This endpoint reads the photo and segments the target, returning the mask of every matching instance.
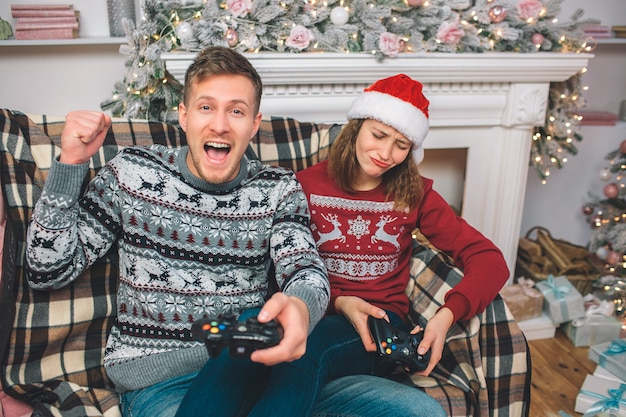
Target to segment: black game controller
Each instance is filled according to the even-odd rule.
[[[430,358],[430,349],[423,355],[418,354],[417,349],[423,337],[423,333],[413,334],[400,330],[396,328],[383,319],[377,319],[372,316],[368,316],[368,325],[373,338],[376,343],[379,356],[383,358],[383,360],[393,362],[398,365],[401,365],[410,372],[422,371],[427,368]]]
[[[215,318],[208,318],[195,321],[192,325],[192,334],[199,341],[204,343],[210,357],[217,357],[224,347],[229,347],[229,356],[247,358],[253,351],[277,345],[283,337],[283,329],[275,320],[265,323],[260,323],[256,317],[250,317],[244,322],[238,321],[233,313],[228,313]]]

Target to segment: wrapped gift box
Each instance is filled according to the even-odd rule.
[[[533,340],[537,340],[551,338],[555,336],[556,325],[552,321],[544,312],[540,316],[535,318],[518,322],[520,328],[528,341]]]
[[[579,393],[576,398],[575,409],[576,413],[586,413],[594,410],[593,416],[605,415],[603,412],[607,412],[606,415],[617,416],[626,417],[626,385],[618,381],[614,381],[593,375],[587,375],[584,381]],[[609,403],[618,404],[619,408],[611,408],[609,411]],[[624,398],[620,400],[615,400],[615,398]]]
[[[544,295],[544,301],[543,310],[551,319],[554,324],[559,324],[570,321],[574,319],[585,316],[584,302],[581,294],[571,283],[565,276],[554,277],[550,274],[545,281],[536,283],[537,289]]]
[[[575,346],[579,347],[584,346],[590,346],[607,342],[620,338],[622,327],[622,322],[613,316],[614,312],[614,304],[608,301],[603,301],[598,304],[589,306],[584,317],[572,320],[561,325],[561,330],[565,333]]]
[[[603,367],[622,380],[626,380],[626,339],[617,339],[612,341],[590,346],[588,355],[589,359]]]
[[[536,289],[532,287],[535,285],[534,281],[520,278],[519,284],[515,284],[504,287],[499,293],[504,300],[515,319],[518,322],[538,317],[542,314],[543,306],[543,295]]]
[[[598,365],[594,371],[593,375],[599,377],[603,378],[622,383],[626,383],[626,381],[623,380],[618,377],[609,371],[605,368]]]

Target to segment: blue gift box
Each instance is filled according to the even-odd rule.
[[[561,330],[565,333],[575,346],[579,347],[584,346],[589,346],[612,341],[619,338],[622,328],[622,322],[614,317],[615,306],[612,302],[606,301],[601,301],[596,305],[591,305],[586,310],[585,316],[565,323],[561,325]]]
[[[576,398],[575,409],[576,413],[584,413],[583,417],[600,416],[626,416],[626,384],[619,382],[591,375],[587,375],[579,393]]]
[[[612,341],[590,346],[588,358],[598,364],[622,380],[626,380],[626,339],[616,339]]]
[[[544,295],[544,303],[543,307],[544,311],[550,318],[554,324],[560,324],[585,316],[585,311],[583,297],[565,276],[553,277],[552,275],[548,275],[547,279],[537,283],[536,287]]]

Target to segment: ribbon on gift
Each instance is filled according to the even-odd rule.
[[[606,360],[607,356],[617,355],[621,354],[626,353],[626,339],[618,339],[609,343],[609,344],[606,350],[600,354],[599,361],[600,366],[606,367]]]
[[[551,292],[554,296],[555,299],[563,299],[570,290],[569,286],[562,285],[564,286],[558,286],[554,277],[552,274],[549,274],[544,282],[547,287],[544,291],[543,289],[544,296]]]
[[[550,294],[554,295],[554,299],[559,301],[563,321],[567,321],[569,316],[567,307],[567,303],[565,299],[565,295],[570,291],[570,287],[565,285],[561,286],[557,286],[554,276],[550,273],[542,284],[548,287],[542,290],[544,297],[546,297]]]
[[[542,296],[541,293],[534,288],[535,284],[534,280],[528,279],[523,278],[525,277],[519,277],[518,279],[518,283],[523,291],[526,295],[533,298],[537,298]]]
[[[585,324],[589,321],[591,317],[596,316],[600,316],[613,317],[615,308],[614,303],[605,300],[601,300],[597,305],[592,305],[587,308],[585,312],[585,316],[572,320],[572,325],[575,327],[579,327]]]
[[[622,397],[626,391],[626,384],[620,384],[620,388],[616,389],[612,388],[608,390],[608,397],[601,394],[586,390],[581,390],[580,394],[586,395],[592,397],[601,399],[589,407],[582,417],[592,417],[598,414],[613,409],[618,411],[621,405],[626,405],[626,400],[622,399]]]

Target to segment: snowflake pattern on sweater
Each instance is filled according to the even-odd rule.
[[[83,196],[73,195],[84,176],[84,169],[55,163],[34,212],[27,251],[31,287],[43,289],[58,288],[72,281],[84,270],[116,244],[119,257],[119,285],[117,297],[117,324],[112,330],[105,355],[105,365],[113,381],[123,389],[136,389],[137,385],[154,383],[172,376],[177,372],[190,372],[203,359],[182,352],[187,348],[199,346],[190,333],[191,323],[201,317],[213,316],[229,311],[237,313],[263,304],[268,288],[266,266],[271,256],[275,266],[277,283],[285,293],[302,298],[309,307],[312,326],[320,319],[328,305],[329,291],[325,267],[317,252],[310,230],[306,198],[293,174],[281,168],[263,166],[257,161],[243,160],[238,178],[228,184],[209,184],[190,174],[185,161],[187,148],[173,149],[154,144],[151,148],[134,147],[125,149],[108,163],[89,184]],[[165,354],[179,369],[159,370],[158,354]],[[132,384],[134,374],[138,374],[145,380]]]

